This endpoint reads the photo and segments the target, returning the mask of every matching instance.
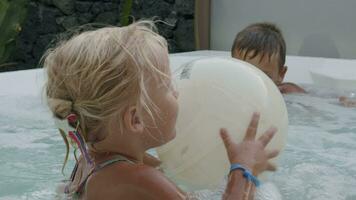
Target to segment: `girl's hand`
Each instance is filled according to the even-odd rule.
[[[265,150],[265,148],[272,138],[277,131],[277,129],[273,127],[269,129],[261,136],[256,140],[256,134],[259,120],[260,116],[258,113],[254,113],[252,119],[246,132],[246,135],[241,143],[237,143],[233,141],[230,135],[226,129],[221,129],[220,134],[225,146],[228,156],[229,160],[231,164],[238,163],[244,166],[250,170],[253,174],[253,175],[257,176],[264,171],[275,171],[277,167],[268,160],[275,157],[279,154],[279,150]]]

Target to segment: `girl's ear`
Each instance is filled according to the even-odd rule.
[[[288,67],[287,66],[283,66],[279,71],[279,80],[278,80],[281,84],[283,82],[285,75],[288,69]]]
[[[144,128],[144,126],[142,120],[138,114],[138,112],[136,106],[131,106],[125,111],[124,116],[124,124],[127,129],[131,132],[139,133],[143,132]]]

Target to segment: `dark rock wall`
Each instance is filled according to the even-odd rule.
[[[120,14],[125,0],[45,0],[30,0],[27,18],[17,39],[17,49],[11,61],[18,64],[0,68],[0,71],[20,70],[39,67],[39,61],[45,50],[59,38],[74,30],[78,29],[77,27],[89,23],[119,25]],[[157,24],[160,32],[167,40],[169,44],[169,51],[172,53],[177,52],[190,51],[194,50],[194,0],[133,0],[132,15],[136,20],[152,18],[167,22],[169,25],[162,23]]]

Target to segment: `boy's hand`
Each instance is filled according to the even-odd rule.
[[[256,113],[254,113],[251,121],[247,130],[245,137],[241,143],[237,143],[231,138],[229,133],[225,129],[221,129],[220,134],[225,146],[228,156],[230,163],[238,163],[246,167],[256,176],[266,170],[271,171],[275,171],[277,167],[268,160],[275,157],[279,154],[279,150],[272,150],[268,151],[264,149],[277,131],[277,129],[273,127],[269,129],[261,136],[256,140],[256,134],[259,120],[260,116]]]
[[[354,99],[349,99],[349,98],[345,96],[341,96],[340,98],[339,96],[339,101],[342,106],[349,107],[356,107],[356,100]]]

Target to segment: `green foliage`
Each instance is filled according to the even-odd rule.
[[[27,8],[28,0],[0,0],[0,65],[4,64],[10,57],[14,50],[16,46],[16,38],[22,28],[21,27],[22,22],[24,21],[27,13]]]
[[[120,21],[120,25],[123,26],[127,26],[129,23],[129,17],[131,13],[133,1],[131,0],[125,0],[122,13]]]

